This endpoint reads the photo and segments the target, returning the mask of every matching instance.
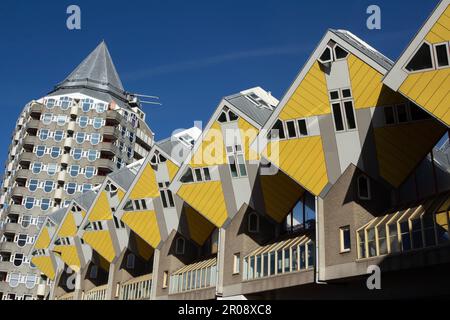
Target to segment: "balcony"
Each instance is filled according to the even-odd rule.
[[[315,248],[314,244],[308,236],[304,235],[274,243],[258,248],[244,258],[243,263],[243,281],[247,281],[276,276],[313,269],[315,260],[314,258]]]
[[[152,274],[148,274],[140,277],[134,278],[121,284],[120,290],[120,294],[119,299],[122,300],[149,300],[151,295],[152,278]]]
[[[103,142],[99,144],[98,149],[99,150],[102,152],[103,152],[114,155],[118,153],[117,146],[110,142]]]
[[[4,229],[3,229],[5,233],[12,233],[17,234],[20,229],[21,228],[19,224],[9,222],[11,223],[7,223],[4,225]]]
[[[100,168],[108,169],[111,171],[113,171],[117,169],[116,165],[112,160],[106,159],[98,159],[96,162],[97,167]]]
[[[18,250],[19,248],[16,243],[12,242],[3,242],[1,243],[0,244],[0,251],[5,252],[10,252],[10,253],[14,252],[18,252],[20,250]],[[4,260],[3,262],[5,262]]]
[[[175,272],[170,276],[170,283],[169,294],[177,294],[197,290],[215,287],[216,283],[217,257],[208,260],[202,261],[186,266]]]
[[[7,212],[10,214],[23,214],[24,212],[24,207],[23,209],[22,205],[16,204],[14,204],[9,206]]]
[[[102,133],[104,138],[115,140],[117,140],[120,136],[119,129],[118,131],[117,127],[107,126],[103,128],[103,132]]]
[[[105,285],[96,287],[90,290],[83,294],[82,300],[92,300],[90,301],[99,300],[106,300],[107,294],[107,290],[108,286],[107,284]]]
[[[20,161],[30,162],[34,160],[36,158],[34,154],[31,152],[25,152],[20,155]]]
[[[31,173],[31,171],[27,169],[19,169],[16,174],[16,179],[28,179],[30,177]]]
[[[38,138],[35,136],[28,135],[24,138],[23,143],[25,145],[33,145],[33,146],[37,144],[38,142]]]
[[[36,102],[33,102],[31,105],[30,110],[30,114],[35,113],[42,113],[44,109],[44,105]]]
[[[30,192],[29,191],[26,187],[22,187],[16,186],[12,189],[12,195],[15,196],[22,197],[26,194]]]
[[[31,119],[31,120],[27,122],[26,128],[27,130],[30,129],[38,129],[40,124],[40,120],[36,119]]]
[[[108,110],[106,114],[106,120],[109,124],[113,125],[117,125],[118,124],[122,121],[123,117],[116,111],[112,110]]]

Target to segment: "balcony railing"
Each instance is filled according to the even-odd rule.
[[[99,286],[92,289],[83,294],[83,296],[82,300],[106,300],[107,292],[108,285],[102,285],[104,286]]]
[[[169,293],[173,294],[202,289],[216,286],[217,257],[208,260],[202,261],[189,265],[187,265],[171,275],[170,280],[170,284]]]
[[[56,300],[68,301],[73,300],[74,300],[74,292],[70,292],[72,293],[68,293],[60,297],[57,297]]]
[[[243,281],[252,280],[285,274],[309,269],[314,267],[314,244],[310,238],[305,235],[289,239],[262,247],[255,250],[244,258],[243,265]]]
[[[119,299],[122,300],[146,300],[150,299],[151,294],[152,278],[152,274],[148,274],[140,277],[134,278],[122,284],[121,283]]]
[[[394,255],[422,249],[450,244],[449,228],[450,222],[450,193],[445,193],[434,198],[426,200],[419,204],[378,217],[373,219],[364,226],[356,231],[358,247],[358,259],[364,259],[387,255]]]

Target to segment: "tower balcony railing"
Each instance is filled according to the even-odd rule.
[[[193,264],[187,265],[175,272],[170,276],[170,284],[169,293],[174,294],[197,290],[214,287],[216,286],[217,257],[199,262]]]
[[[151,295],[152,278],[152,274],[148,274],[143,276],[137,277],[127,281],[120,285],[120,289],[119,300],[146,300],[150,299]]]
[[[99,286],[92,289],[82,294],[82,300],[106,300],[107,294],[108,285],[107,284],[105,285]]]
[[[244,258],[243,263],[243,280],[246,281],[259,279],[312,269],[315,261],[314,257],[315,247],[313,242],[307,235],[304,235],[274,243],[258,248]]]
[[[67,293],[59,297],[56,297],[55,300],[68,301],[74,300],[75,293],[73,292],[69,292],[71,293]]]

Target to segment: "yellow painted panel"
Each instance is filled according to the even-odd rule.
[[[280,114],[280,119],[285,120],[308,117],[316,115],[329,114],[331,110],[329,105],[328,92],[326,81],[325,74],[321,69],[319,63],[315,62],[293,94],[287,102]]]
[[[383,84],[382,81],[383,75],[363,61],[354,55],[350,55],[348,59],[349,67],[349,72],[352,89],[352,92],[355,104],[355,108],[358,109],[390,105],[400,103],[406,100],[399,94],[393,91]]]
[[[118,196],[119,200],[122,200],[124,198],[125,194],[125,193],[122,189],[118,188],[117,193],[117,198]]]
[[[137,182],[134,186],[129,196],[129,199],[134,200],[139,199],[150,198],[154,198],[158,196],[159,192],[155,173],[151,165],[148,163],[139,178]]]
[[[157,248],[161,241],[161,237],[159,228],[157,220],[156,211],[140,211],[138,212],[125,212],[121,219],[132,230],[154,248]]]
[[[241,117],[238,121],[238,126],[240,130],[241,140],[242,144],[244,148],[245,155],[245,159],[248,161],[254,161],[259,160],[259,154],[251,149],[250,146],[254,140],[255,140],[259,133],[259,130],[244,119]]]
[[[50,256],[37,256],[39,257],[34,257],[32,258],[32,262],[40,271],[46,275],[49,279],[54,280],[55,276],[55,267]]]
[[[75,223],[75,220],[72,212],[68,212],[66,215],[60,228],[57,235],[59,237],[71,237],[76,235],[78,229]]]
[[[198,212],[211,222],[217,227],[222,227],[228,216],[222,186],[220,181],[212,181],[208,182],[185,184],[180,187],[177,194]]]
[[[445,132],[445,128],[434,121],[420,122],[374,129],[375,142],[380,174],[385,180],[395,187],[399,187],[412,172],[442,136]]]
[[[268,159],[302,186],[315,195],[319,195],[328,182],[328,177],[326,168],[325,157],[323,150],[322,141],[320,136],[297,139],[279,141],[278,150],[272,141],[270,142],[263,153]]]
[[[216,227],[196,211],[192,208],[188,206],[185,206],[184,210],[188,226],[191,239],[195,241],[200,246],[204,244],[211,234]]]
[[[419,73],[410,74],[400,87],[400,91],[417,104],[429,112],[442,121],[448,126],[450,126],[450,115],[448,111],[450,107],[448,97],[450,85],[450,68],[443,69]]]
[[[223,135],[220,124],[216,120],[211,127],[202,138],[201,144],[198,148],[191,160],[190,165],[192,168],[199,167],[219,165],[226,163],[226,154]]]
[[[34,248],[37,250],[42,249],[47,249],[49,246],[51,242],[51,238],[47,227],[44,226],[37,240],[36,241]]]
[[[171,160],[167,160],[166,163],[167,168],[169,176],[170,181],[172,181],[179,169],[179,167],[174,163]]]
[[[55,246],[53,250],[53,251],[58,253],[61,257],[65,264],[66,264],[73,269],[72,270],[76,271],[76,268],[80,268],[82,266],[81,265],[76,246],[64,246],[60,245],[62,246]]]
[[[105,259],[110,263],[112,262],[116,255],[113,244],[111,236],[108,230],[104,230],[100,231],[86,231],[83,236],[84,241],[88,244]]]
[[[280,171],[275,175],[260,175],[261,186],[265,207],[267,214],[277,222],[281,223],[293,208],[304,192],[304,189],[298,185],[295,181],[290,178],[285,174]]]
[[[110,220],[113,218],[111,208],[108,199],[106,191],[101,191],[101,192],[94,205],[89,215],[88,220],[91,222],[97,221]]]

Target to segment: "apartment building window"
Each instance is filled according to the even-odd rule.
[[[431,47],[428,43],[424,42],[417,51],[406,66],[406,70],[413,72],[414,71],[418,71],[432,69],[433,67],[433,60],[432,56]]]
[[[51,204],[51,200],[49,199],[42,199],[41,202],[40,207],[42,211],[46,211],[50,208]]]
[[[259,215],[255,212],[251,212],[248,216],[248,231],[251,233],[258,233],[259,231],[259,223],[260,223],[259,219]]]
[[[46,152],[46,147],[44,146],[37,146],[35,150],[35,153],[38,158],[40,158],[44,156]]]
[[[52,159],[57,159],[61,154],[61,148],[59,147],[53,147],[52,146],[50,155]]]
[[[49,135],[49,130],[47,129],[41,129],[39,132],[39,139],[42,141],[46,141],[48,139]]]
[[[71,177],[77,177],[80,171],[80,166],[78,165],[71,165],[70,168],[69,173]]]
[[[98,159],[99,155],[99,152],[96,150],[90,149],[92,150],[88,150],[88,154],[87,155],[88,161],[92,162]]]
[[[450,54],[449,47],[449,43],[442,43],[438,44],[434,44],[433,46],[435,55],[435,61],[437,68],[442,68],[447,67],[450,65],[449,60],[449,52]]]
[[[176,241],[176,254],[181,255],[183,255],[185,252],[185,242],[184,238],[179,237]]]
[[[34,207],[35,199],[32,197],[26,197],[24,205],[26,209],[30,210]]]
[[[98,274],[98,267],[96,265],[92,265],[90,271],[90,278],[92,279],[96,279]]]
[[[358,197],[363,200],[369,200],[371,199],[371,195],[370,180],[366,175],[360,175],[357,180],[357,183]]]
[[[96,106],[96,112],[98,113],[102,113],[106,111],[106,105],[103,103],[97,103]]]
[[[170,189],[168,189],[170,183],[168,182],[164,182],[166,183],[158,183],[160,190],[160,194],[164,209],[165,208],[170,208],[174,207],[174,201],[172,193]]]
[[[94,129],[100,129],[103,125],[103,119],[101,118],[94,118],[93,123],[93,125],[92,123]]]
[[[26,229],[30,226],[32,218],[31,216],[27,215],[23,215],[21,218],[21,224],[22,228]]]
[[[71,183],[67,183],[65,186],[65,189],[68,195],[72,195],[75,194],[75,193],[77,189],[77,184],[72,182]]]
[[[11,288],[15,288],[19,285],[21,277],[21,275],[16,273],[10,273],[9,276],[9,285]],[[14,297],[13,299],[10,300],[14,300]],[[15,298],[15,295],[14,296]]]
[[[28,181],[28,187],[29,191],[34,192],[37,190],[39,184],[39,180],[33,179],[32,179]]]
[[[343,253],[350,252],[351,248],[351,243],[350,226],[345,226],[340,228],[340,252]]]
[[[129,269],[134,269],[135,267],[135,255],[131,253],[129,254],[128,254],[126,263],[126,267]]]
[[[92,145],[96,145],[100,143],[101,139],[101,137],[99,133],[92,133],[91,136],[90,140]]]
[[[47,109],[53,109],[55,105],[55,99],[49,99],[46,101],[46,105]]]
[[[70,107],[72,102],[72,98],[66,97],[61,97],[60,100],[60,106],[61,110],[66,110]]]
[[[50,180],[46,180],[48,181],[45,181],[43,186],[44,192],[48,193],[52,192],[55,188],[55,182]]]
[[[82,100],[82,111],[85,112],[89,112],[92,107],[94,103],[95,102],[91,99],[90,99],[87,98]]]
[[[51,123],[53,119],[53,115],[50,113],[45,113],[41,118],[41,119],[43,123],[43,124],[47,125],[51,124]]]
[[[233,146],[226,146],[228,162],[230,171],[233,178],[246,177],[247,173],[244,156],[241,145],[237,145]]]
[[[233,274],[239,274],[240,272],[240,253],[237,253],[233,255]]]
[[[54,163],[49,163],[47,166],[47,171],[48,175],[55,175],[58,170],[58,165]]]
[[[85,176],[88,180],[89,179],[93,178],[96,172],[96,171],[95,167],[89,166],[88,165],[85,169]]]
[[[353,103],[351,90],[348,88],[343,88],[345,89],[335,90],[330,92],[330,96],[332,111],[333,116],[334,120],[335,129],[337,132],[355,130],[356,128],[356,123],[354,107]]]
[[[281,140],[285,139],[286,137],[284,129],[283,123],[281,120],[277,120],[273,127],[272,128],[270,134],[270,138],[273,139],[277,139],[277,138]]]
[[[57,125],[60,126],[64,126],[66,124],[67,120],[68,119],[66,115],[58,115],[56,119]]]
[[[21,266],[24,260],[24,255],[20,253],[15,253],[12,259],[13,259],[13,262],[14,266],[19,267]]]
[[[26,243],[27,245],[28,239],[28,235],[24,234],[19,234],[17,238],[17,245],[20,247],[25,247]]]
[[[78,119],[78,124],[80,128],[86,128],[88,124],[89,120],[90,119],[86,116],[80,116]]]
[[[85,143],[84,142],[86,139],[86,134],[83,132],[77,132],[75,135],[76,142],[79,144]]]
[[[409,227],[409,223],[407,220],[399,223],[400,231],[401,246],[403,252],[411,250],[411,237]]]
[[[81,159],[83,154],[83,149],[75,148],[74,150],[73,148],[72,154],[72,158],[77,161]]]
[[[33,289],[35,286],[37,282],[37,276],[34,274],[29,274],[26,276],[25,285],[27,289]]]
[[[60,130],[56,130],[54,133],[54,139],[56,142],[60,142],[64,139],[65,133],[64,135],[64,131]]]

